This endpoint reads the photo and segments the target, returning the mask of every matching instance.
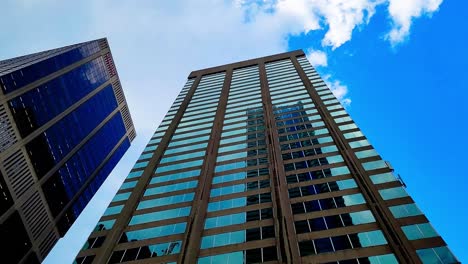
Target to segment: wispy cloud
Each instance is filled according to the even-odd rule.
[[[327,66],[328,64],[327,60],[327,56],[325,52],[319,50],[309,49],[308,49],[306,55],[310,63],[315,67]]]
[[[412,23],[414,19],[423,16],[430,16],[439,9],[439,7],[442,3],[443,0],[389,0],[389,5],[388,9],[390,17],[392,21],[392,28],[390,32],[386,35],[386,39],[390,41],[393,46],[402,42],[406,40],[410,34],[410,30]]]
[[[342,83],[338,80],[334,80],[331,75],[324,75],[323,78],[325,82],[330,89],[338,100],[341,102],[344,107],[347,107],[351,105],[352,100],[349,98],[348,93],[348,87]]]

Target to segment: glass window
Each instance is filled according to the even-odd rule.
[[[418,224],[403,226],[401,227],[403,231],[409,240],[414,240],[433,237],[437,237],[438,235],[436,231],[434,229],[431,224],[427,223],[421,223],[423,224]]]
[[[248,148],[247,147],[247,143],[243,142],[245,143],[223,147],[220,147],[218,151],[220,153],[231,151],[239,150]]]
[[[204,156],[206,152],[204,149],[203,151],[193,152],[179,155],[173,156],[165,157],[161,159],[160,164],[171,162],[180,161],[182,160],[194,158]]]
[[[349,217],[351,218],[352,224],[357,225],[357,224],[361,224],[372,223],[376,221],[371,212],[372,211],[366,210],[368,211],[365,211],[349,213]]]
[[[131,219],[129,225],[133,225],[163,220],[175,218],[179,217],[188,216],[190,213],[191,207],[181,207],[183,208],[179,208],[173,209],[160,211],[144,214],[138,215],[134,215]]]
[[[143,152],[152,151],[156,150],[157,146],[149,146],[145,148]]]
[[[124,193],[116,194],[112,200],[112,202],[114,202],[126,200],[128,199],[131,193],[132,192],[128,192]]]
[[[372,231],[368,232],[360,233],[358,235],[360,242],[363,247],[375,246],[379,245],[383,245],[387,244],[387,242],[383,234],[380,230],[375,230],[377,231]]]
[[[440,247],[425,249],[416,250],[416,252],[421,260],[423,264],[443,264],[460,263],[451,252],[448,248],[444,246],[445,247]]]
[[[131,188],[135,187],[138,181],[132,181],[128,182],[124,182],[121,186],[119,190],[122,190]]]
[[[397,264],[399,263],[394,254],[388,254],[386,255],[374,256],[368,257],[370,264]]]
[[[142,160],[149,159],[152,157],[153,153],[149,153],[145,154],[142,154],[138,159],[138,160]]]
[[[344,131],[352,129],[357,129],[357,126],[354,124],[346,124],[348,125],[343,125],[339,126],[339,129],[342,131]]]
[[[346,117],[336,118],[334,119],[337,124],[346,122],[351,121],[353,120],[348,116]]]
[[[389,207],[389,208],[392,213],[396,218],[400,218],[413,216],[422,215],[422,213],[419,209],[415,204],[405,204],[401,205],[393,206]]]
[[[246,190],[246,185],[244,184],[236,184],[238,185],[234,185],[217,188],[211,189],[210,197],[215,197],[223,195],[236,193],[243,192]]]
[[[247,175],[247,173],[245,172],[240,172],[236,173],[230,174],[218,176],[213,178],[213,184],[227,182],[236,180],[245,179]]]
[[[148,161],[144,161],[146,162],[139,162],[134,165],[133,169],[142,168],[146,167],[148,165]]]
[[[230,225],[241,224],[246,222],[246,214],[247,213],[243,212],[242,213],[227,215],[214,217],[210,218],[207,218],[205,222],[205,229],[209,229],[213,228],[226,226]]]
[[[357,132],[353,132],[345,133],[344,136],[347,140],[348,139],[360,137],[363,137],[364,136],[362,132],[360,131],[355,131]]]
[[[161,226],[133,231],[126,232],[129,241],[133,240],[133,239],[137,240],[141,240],[145,239],[154,238],[171,235],[184,233],[184,232],[186,228],[186,223],[176,223],[178,224],[173,224],[169,225]]]
[[[192,132],[187,133],[175,134],[172,136],[172,140],[185,138],[193,136],[200,135],[209,134],[211,132],[211,128],[208,129],[200,130]]]
[[[223,264],[236,264],[245,263],[244,260],[244,254],[243,250],[238,252],[232,252],[224,254],[217,255],[204,257],[199,258],[197,263],[200,264],[218,264],[216,263]]]
[[[395,176],[390,172],[386,173],[385,173],[373,175],[370,176],[371,181],[375,184],[378,184],[387,182],[396,181],[397,180]]]
[[[218,164],[215,168],[215,173],[231,170],[233,170],[241,168],[245,168],[247,164],[246,165],[246,161],[239,161],[237,162],[225,164],[219,165]]]
[[[183,147],[174,148],[170,149],[168,149],[165,151],[165,155],[177,153],[189,151],[197,149],[206,148],[208,144],[209,143],[198,143],[200,144],[195,144]]]
[[[201,137],[193,138],[185,140],[175,141],[171,141],[173,142],[169,143],[168,147],[172,147],[182,145],[198,142],[203,141],[207,141],[209,138],[209,136],[203,136]],[[191,147],[190,149],[192,149]]]
[[[144,170],[139,170],[141,171],[136,171],[130,172],[128,176],[127,175],[127,179],[129,179],[139,177],[142,175],[143,171]]]
[[[386,162],[382,160],[376,160],[378,161],[374,161],[362,163],[363,166],[366,171],[378,169],[384,168],[388,167]]]
[[[346,195],[342,196],[344,203],[345,206],[349,206],[361,204],[365,204],[365,200],[362,194],[358,193],[359,194]]]
[[[396,188],[392,188],[379,190],[379,192],[383,199],[386,200],[394,199],[408,196],[407,192],[405,191],[403,187],[394,187]]]
[[[191,167],[201,166],[203,164],[203,160],[194,160],[196,161],[192,161],[184,162],[176,164],[164,166],[158,166],[157,170],[156,168],[156,173],[160,173],[169,171],[181,169]]]
[[[355,152],[356,156],[360,159],[371,157],[378,156],[378,153],[373,149],[369,150],[367,150]]]
[[[200,175],[200,169],[196,169],[196,170],[187,171],[160,176],[156,176],[151,179],[150,184],[160,183],[169,181],[198,176]]]
[[[112,206],[107,208],[103,215],[104,216],[112,215],[120,213],[123,208],[124,205],[119,205],[117,206]]]
[[[138,206],[137,210],[155,207],[167,205],[180,203],[184,202],[193,201],[194,195],[193,191],[192,193],[189,193],[171,196],[154,199],[141,201]]]
[[[207,236],[202,237],[201,248],[202,249],[210,248],[228,245],[242,243],[246,241],[245,235],[245,231],[243,230],[241,231],[237,231]]]
[[[357,141],[349,142],[350,147],[354,149],[355,148],[357,148],[365,146],[369,146],[371,144],[366,140],[361,140]]]
[[[245,206],[247,205],[247,201],[246,197],[239,197],[241,198],[237,198],[219,201],[214,202],[210,202],[208,205],[208,212],[212,212],[215,211],[228,209]]]
[[[187,182],[177,183],[169,185],[160,186],[146,189],[144,196],[166,193],[167,192],[176,191],[193,188],[197,186],[198,182],[196,179],[195,181],[191,181]]]

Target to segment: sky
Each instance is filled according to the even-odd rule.
[[[468,208],[464,203],[468,187],[468,175],[463,168],[467,158],[468,112],[466,105],[468,76],[465,72],[468,68],[468,24],[460,11],[468,8],[467,1],[419,0],[227,0],[222,1],[208,0],[167,1],[93,0],[69,1],[53,0],[1,0],[0,60],[107,36],[137,132],[137,137],[121,161],[63,239],[59,241],[43,263],[71,263],[182,87],[189,73],[194,70],[302,48],[311,62],[325,79],[358,125],[382,157],[390,162],[408,186],[407,190],[461,262],[468,261],[466,247]]]

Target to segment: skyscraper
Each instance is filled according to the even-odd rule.
[[[457,263],[456,259],[405,190],[403,182],[394,175],[391,165],[381,158],[318,74],[308,62],[302,50],[285,53],[192,72],[182,90],[76,259],[77,263],[175,263],[425,263]]]
[[[135,136],[135,131],[106,38],[15,58],[0,61],[0,169],[0,235],[2,239],[1,255],[0,263],[37,263],[44,258],[59,238],[63,236],[129,147]]]

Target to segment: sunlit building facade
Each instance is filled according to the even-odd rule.
[[[76,259],[76,263],[284,263],[457,263],[456,259],[408,194],[401,180],[394,175],[392,167],[380,157],[308,61],[301,50],[192,72],[179,95]]]
[[[43,260],[53,246],[67,231],[129,147],[135,136],[135,131],[106,38],[0,61],[0,235],[2,239],[2,263],[38,263]]]

